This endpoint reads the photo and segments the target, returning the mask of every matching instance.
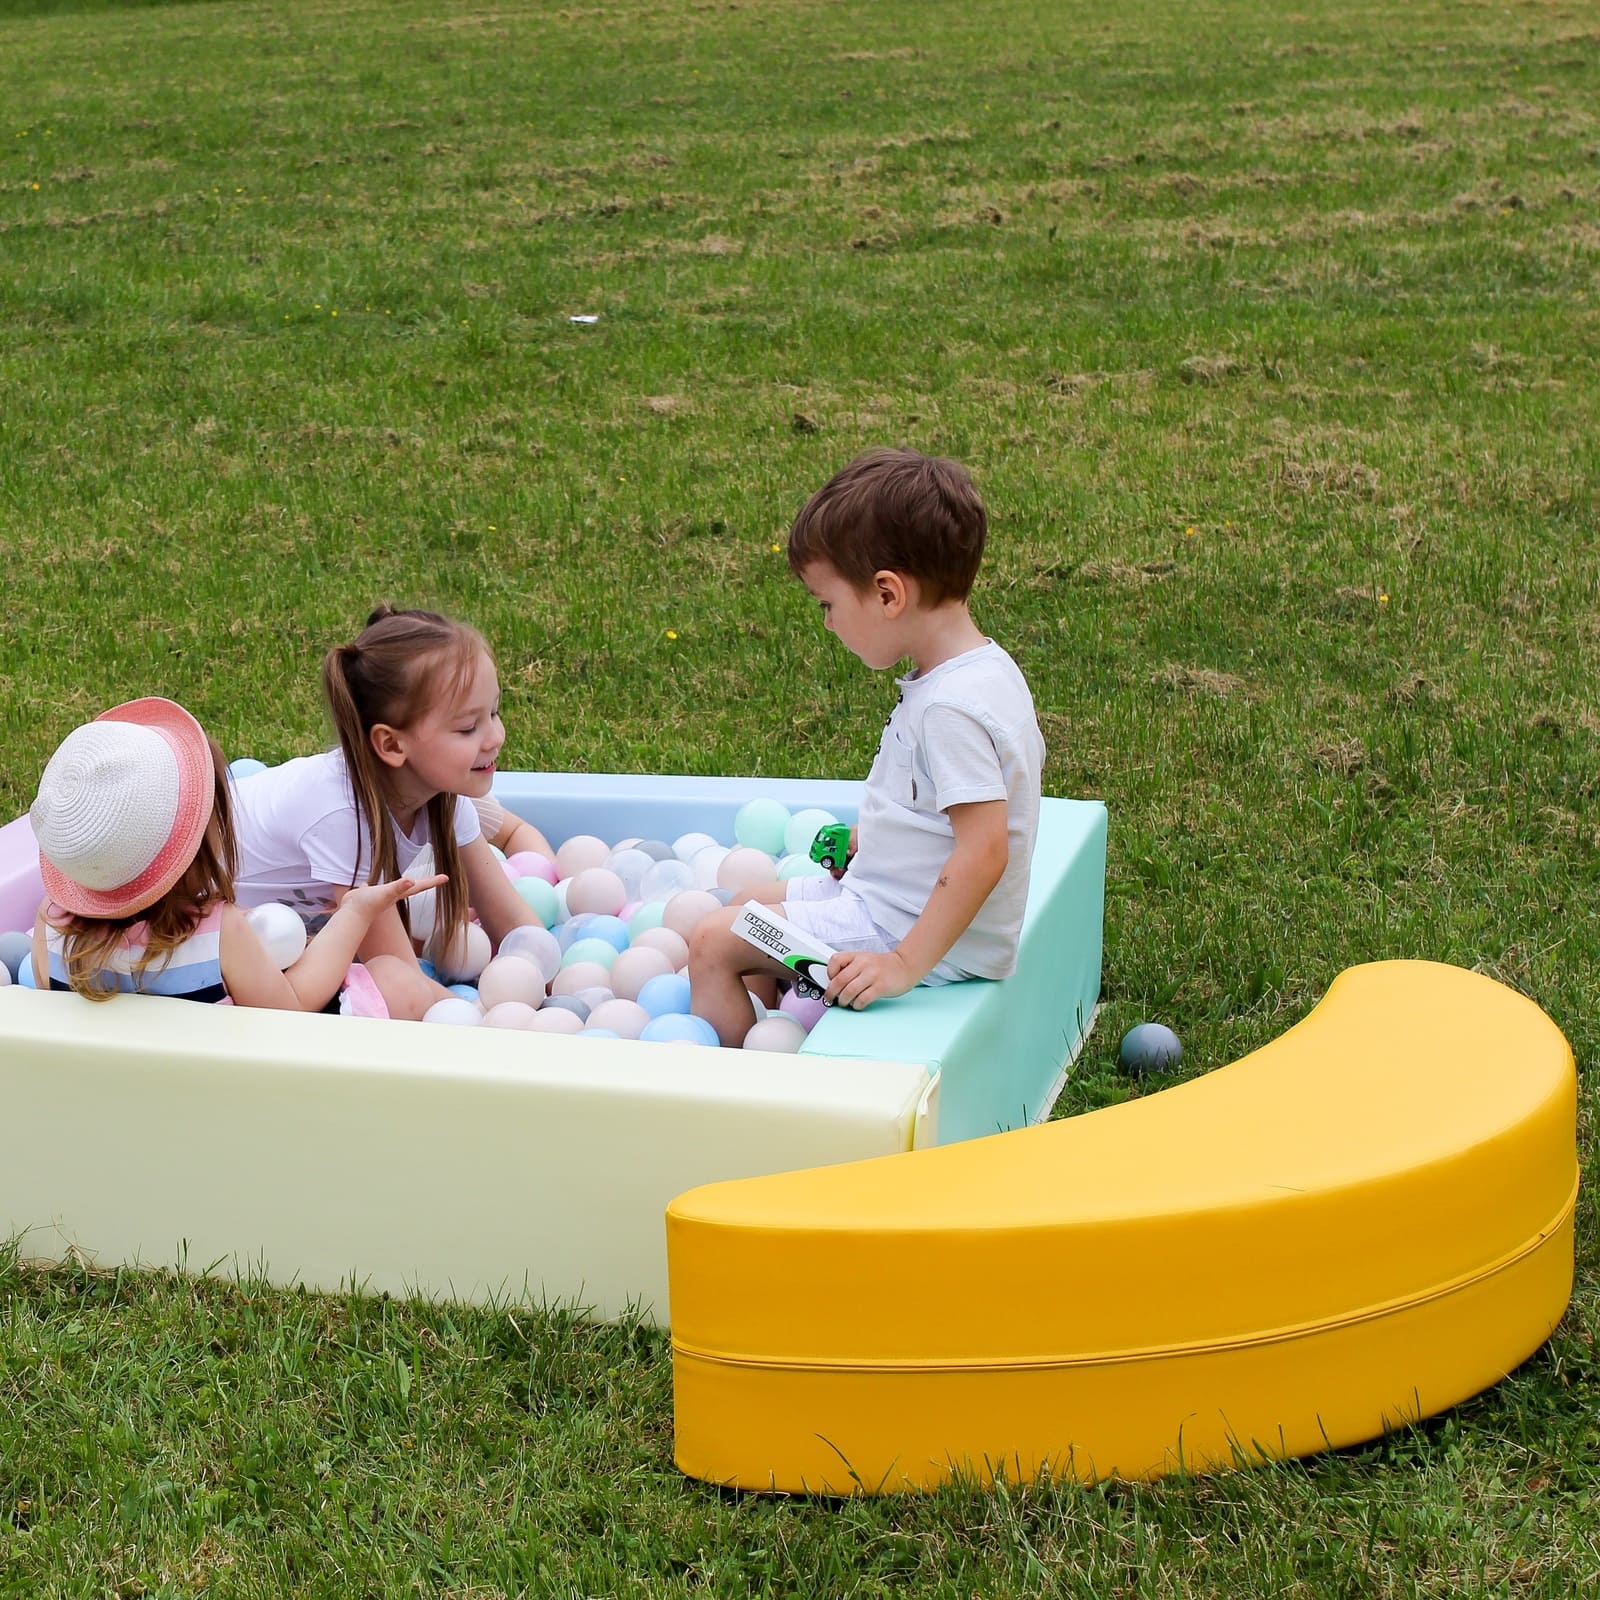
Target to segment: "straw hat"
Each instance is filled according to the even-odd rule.
[[[159,900],[183,875],[198,852],[214,807],[214,769],[209,743],[198,722],[181,705],[152,696],[119,705],[69,734],[48,762],[30,813],[45,891],[66,911],[89,918],[118,918],[143,910]]]

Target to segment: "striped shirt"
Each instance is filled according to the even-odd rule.
[[[204,916],[192,934],[164,956],[154,961],[136,976],[134,970],[147,941],[147,924],[139,921],[128,930],[107,967],[91,978],[119,992],[135,992],[187,999],[207,1003],[224,1003],[228,998],[222,975],[220,956],[221,905],[217,905]],[[46,945],[51,990],[69,990],[64,950],[66,939],[46,914]]]

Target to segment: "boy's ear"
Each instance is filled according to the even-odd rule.
[[[898,617],[905,608],[910,598],[909,584],[904,574],[888,569],[883,569],[875,573],[873,579],[873,593],[886,617],[892,620]]]
[[[381,762],[391,767],[398,768],[404,764],[406,757],[403,743],[399,730],[387,724],[374,724],[369,733],[369,741],[374,752]]]

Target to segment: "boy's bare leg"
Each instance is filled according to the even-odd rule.
[[[783,882],[773,881],[735,895],[729,902],[733,906],[749,902],[781,906],[785,898],[786,886]],[[779,989],[776,979],[764,974],[746,975],[745,983],[748,990],[765,1008],[770,1009],[778,1004]]]
[[[772,982],[785,971],[780,962],[765,956],[731,930],[739,908],[732,906],[707,914],[694,929],[690,941],[691,1006],[694,1013],[711,1023],[724,1046],[739,1047],[757,1019],[745,978],[754,975]]]

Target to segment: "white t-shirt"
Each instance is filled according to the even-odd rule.
[[[1037,827],[1044,747],[1028,685],[1009,655],[992,640],[919,675],[899,679],[900,699],[887,723],[867,781],[859,816],[857,849],[844,882],[863,898],[875,923],[902,940],[923,911],[955,843],[946,810],[954,805],[1004,799],[1007,808],[1008,858],[1003,876],[944,960],[974,976],[1003,979],[1014,970]]]
[[[273,900],[291,906],[313,929],[333,911],[335,890],[367,882],[370,858],[366,826],[358,815],[342,752],[334,750],[289,761],[236,782],[233,794],[239,849],[236,902],[247,909]],[[392,819],[399,872],[403,875],[419,852],[430,843],[426,811],[418,812],[412,834],[403,833]],[[457,797],[454,834],[459,847],[480,835],[479,818],[469,798]]]

